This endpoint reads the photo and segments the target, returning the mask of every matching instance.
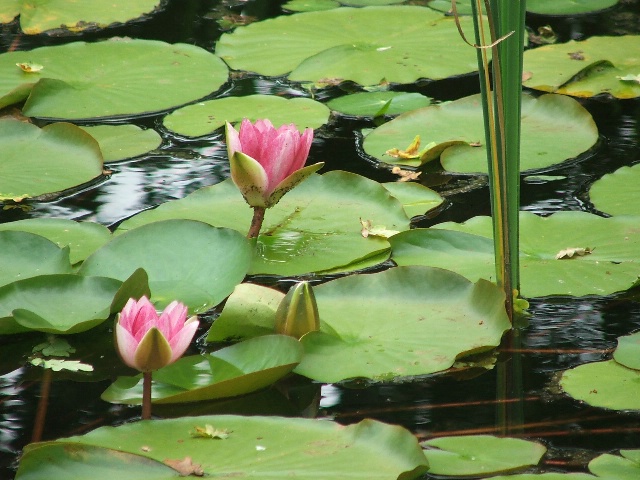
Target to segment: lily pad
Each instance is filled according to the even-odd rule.
[[[430,374],[450,368],[458,357],[490,349],[499,344],[503,333],[511,327],[504,309],[504,294],[494,285],[482,279],[474,284],[454,273],[440,269],[421,267],[397,267],[380,273],[345,277],[317,286],[314,290],[322,322],[320,331],[310,332],[300,339],[306,353],[295,372],[321,382],[330,383],[352,378],[362,377],[380,380],[389,380],[400,377]]]
[[[640,50],[640,35],[626,35],[613,37],[595,36],[579,42],[573,41],[562,44],[546,45],[538,48],[527,50],[524,54],[524,70],[529,78],[523,82],[524,86],[537,90],[552,92],[579,97],[589,97],[604,94],[623,99],[640,97],[640,83],[633,81],[625,81],[623,77],[640,75],[640,58],[627,53]]]
[[[370,419],[346,427],[330,421],[293,418],[219,415],[136,422],[115,427],[102,427],[80,437],[71,437],[52,442],[36,443],[26,447],[16,479],[45,480],[65,480],[70,477],[79,478],[74,472],[85,472],[84,459],[98,456],[101,468],[90,474],[93,480],[111,480],[125,469],[130,454],[151,459],[161,465],[169,459],[184,460],[188,456],[190,465],[198,465],[205,476],[236,477],[251,479],[294,477],[301,480],[324,480],[365,478],[375,480],[409,480],[420,477],[427,469],[427,462],[414,436],[402,427],[388,425]],[[230,432],[225,440],[192,436],[195,427],[206,428],[206,424]],[[161,476],[153,477],[145,476],[135,478],[148,479],[174,478]],[[55,463],[45,460],[51,454],[56,454]],[[99,448],[107,450],[99,453],[93,449]],[[142,461],[134,462],[138,470]]]
[[[157,0],[93,0],[89,2],[70,2],[66,0],[47,0],[27,3],[23,5],[21,1],[13,1],[13,16],[20,15],[20,26],[25,34],[39,34],[49,30],[57,30],[57,35],[62,28],[74,32],[79,32],[91,28],[103,28],[116,23],[123,23],[153,12],[161,2]],[[7,22],[6,17],[0,17],[0,21]]]
[[[10,231],[0,231],[0,264],[2,268],[0,272],[0,286],[24,279],[40,275],[63,273],[71,273],[71,265],[69,259],[69,250],[60,248],[48,239],[31,233]]]
[[[430,466],[429,471],[430,475],[457,476],[470,476],[485,475],[509,471],[526,467],[537,465],[547,449],[539,443],[516,438],[504,438],[487,435],[471,435],[467,436],[443,437],[433,439],[422,443]]]
[[[621,455],[603,454],[590,461],[588,466],[589,470],[599,478],[605,479],[626,480],[634,480],[640,477],[640,450],[620,450]]]
[[[451,0],[429,0],[427,4],[428,7],[441,12],[452,14]],[[456,5],[456,10],[459,15],[472,15],[472,9],[471,5],[467,2],[457,0]]]
[[[0,334],[17,333],[29,331],[38,331],[61,334],[71,334],[85,331],[101,323],[109,317],[111,302],[122,282],[110,278],[96,277],[83,277],[71,274],[55,274],[53,275],[42,275],[11,283],[0,288]]]
[[[4,223],[0,223],[0,231],[20,231],[33,233],[46,238],[53,242],[60,248],[69,247],[71,264],[74,265],[86,258],[111,238],[111,233],[108,228],[100,224],[91,222],[78,222],[65,219],[43,218],[36,218]]]
[[[392,91],[381,91],[379,92],[362,92],[344,96],[332,100],[327,103],[328,107],[345,115],[370,117],[374,117],[382,115],[397,115],[412,110],[428,106],[432,103],[430,98],[417,93],[412,93]]]
[[[591,475],[583,473],[566,473],[551,472],[547,473],[543,473],[539,474],[529,473],[501,476],[489,477],[489,480],[597,480],[597,478]]]
[[[142,155],[151,151],[159,147],[162,142],[160,135],[152,129],[142,129],[134,125],[125,124],[123,125],[106,125],[88,126],[80,127],[97,141],[103,154],[104,162],[115,162],[128,159]]]
[[[418,183],[400,182],[388,182],[382,184],[390,193],[402,203],[404,211],[408,217],[412,217],[425,214],[429,211],[441,205],[444,200],[438,193]]]
[[[86,183],[102,175],[102,155],[96,141],[78,127],[67,123],[60,123],[49,125],[41,129],[34,125],[16,120],[0,120],[0,200],[10,200],[19,201],[23,199],[66,190]]]
[[[622,167],[610,174],[605,175],[600,179],[594,182],[589,191],[589,197],[596,208],[601,211],[613,215],[640,215],[640,193],[637,187],[640,180],[640,164],[629,166]]]
[[[265,388],[291,372],[300,361],[303,353],[300,343],[294,338],[282,335],[266,335],[224,348],[204,357],[200,355],[184,357],[176,362],[153,373],[152,401],[157,404],[191,402],[218,399],[242,395]],[[120,377],[101,395],[103,400],[114,403],[141,404],[143,387],[142,374],[134,377]]]
[[[162,307],[174,300],[179,300],[186,304],[193,313],[203,312],[221,302],[246,275],[251,259],[251,249],[247,240],[237,232],[222,228],[214,228],[205,223],[188,220],[172,220],[146,225],[116,237],[85,260],[78,272],[83,275],[94,276],[104,276],[124,281],[139,267],[147,271],[153,302]]]
[[[228,69],[219,58],[203,49],[192,45],[182,44],[170,44],[158,41],[134,39],[114,39],[95,43],[75,42],[63,45],[42,47],[27,52],[21,51],[8,52],[0,55],[0,106],[6,106],[25,100],[23,111],[26,116],[62,119],[82,119],[147,115],[167,110],[204,97],[221,86],[227,80]],[[27,61],[42,65],[43,69],[35,73],[26,73],[15,65]],[[188,88],[184,87],[188,78]]]
[[[416,167],[440,157],[440,162],[445,170],[458,173],[488,173],[482,115],[481,96],[473,95],[458,100],[405,113],[375,129],[364,138],[363,147],[365,153],[386,164]],[[559,95],[546,95],[536,98],[529,95],[522,95],[522,106],[521,171],[534,170],[548,167],[576,157],[594,145],[598,139],[597,127],[588,111],[573,99]],[[394,158],[385,152],[393,148],[404,149],[413,142],[418,134],[423,145],[427,147],[430,142],[436,143],[414,159]],[[567,143],[567,136],[573,140]]]
[[[640,332],[638,332],[633,334],[622,336],[617,339],[618,345],[613,355],[614,360],[624,366],[633,369],[640,370]]]
[[[305,12],[327,10],[339,7],[340,3],[334,0],[290,0],[282,5],[283,10],[293,12]]]
[[[249,71],[268,76],[288,75],[290,81],[324,84],[349,80],[364,85],[375,85],[386,82],[408,84],[422,78],[438,79],[477,71],[476,53],[460,40],[454,20],[432,10],[417,6],[383,6],[360,8],[341,8],[283,16],[254,23],[222,35],[216,46],[216,52],[232,69]],[[462,18],[463,28],[472,29],[471,19]]]
[[[571,15],[591,13],[606,9],[611,7],[618,3],[618,0],[573,0],[569,1],[547,0],[527,0],[526,8],[528,12],[545,15]]]
[[[617,410],[640,410],[640,371],[628,368],[613,360],[608,361],[588,363],[563,372],[560,382],[562,389],[573,398],[593,406]]]
[[[270,334],[274,333],[276,311],[285,294],[277,290],[250,283],[242,283],[236,287],[227,300],[221,314],[214,322],[207,335],[207,342],[235,340]]]
[[[640,232],[637,227],[640,219],[632,216],[604,218],[584,212],[569,211],[559,212],[544,218],[529,212],[520,212],[520,256],[521,292],[526,298],[550,295],[605,295],[625,290],[637,284],[640,273]],[[454,270],[474,282],[480,278],[495,279],[492,223],[490,217],[475,217],[462,224],[448,222],[436,225],[430,229],[417,229],[401,233],[389,239],[392,245],[392,259],[400,265],[426,265]],[[571,248],[589,249],[591,253],[559,259],[555,257],[562,251]]]
[[[316,129],[328,122],[330,110],[323,104],[308,98],[297,98],[287,99],[271,95],[250,95],[242,97],[229,97],[202,102],[187,106],[177,110],[165,117],[163,124],[166,128],[180,135],[188,137],[196,137],[206,135],[224,126],[227,121],[231,123],[240,122],[244,117],[254,121],[258,119],[269,119],[276,127],[285,124],[294,123],[301,131],[307,128]]]
[[[323,175],[314,174],[283,197],[277,205],[267,210],[261,233],[257,241],[256,252],[249,274],[297,275],[312,272],[320,272],[340,267],[352,266],[359,269],[359,263],[384,254],[384,259],[388,258],[389,244],[384,238],[362,237],[360,219],[369,220],[376,225],[382,225],[391,230],[403,231],[409,228],[409,221],[400,203],[379,183],[354,174],[338,171],[333,171]],[[203,221],[217,226],[236,229],[244,234],[248,231],[252,214],[237,188],[229,179],[215,186],[203,188],[180,200],[165,203],[153,210],[143,212],[122,223],[115,233],[126,231],[141,225],[173,218],[184,218]]]

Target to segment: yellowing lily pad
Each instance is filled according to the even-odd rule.
[[[640,57],[628,53],[640,51],[640,34],[613,37],[602,36],[589,38],[583,41],[572,41],[562,44],[548,45],[525,51],[524,56],[524,70],[528,78],[522,84],[532,89],[580,97],[592,97],[600,94],[604,94],[623,99],[640,97],[640,84],[621,79],[629,75],[638,75],[640,71]]]
[[[38,34],[50,30],[56,30],[57,35],[62,30],[73,32],[94,28],[102,28],[117,23],[123,23],[153,12],[161,4],[160,0],[93,0],[89,1],[47,0],[46,1],[24,2],[15,2],[14,16],[20,14],[20,25],[25,34]],[[8,21],[4,18],[0,17],[3,22]]]

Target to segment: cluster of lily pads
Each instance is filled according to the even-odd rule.
[[[138,214],[109,229],[96,223],[42,218],[0,224],[0,333],[67,335],[90,331],[113,317],[131,297],[149,296],[159,309],[178,299],[195,315],[221,309],[204,338],[204,343],[237,342],[210,353],[187,356],[155,373],[153,399],[157,406],[234,397],[265,388],[292,372],[322,383],[358,378],[387,381],[449,371],[460,357],[491,351],[511,326],[504,311],[504,295],[492,282],[494,263],[491,218],[478,217],[461,224],[444,223],[428,229],[411,229],[411,219],[437,208],[444,200],[435,192],[415,182],[379,183],[349,172],[315,173],[267,212],[260,236],[254,242],[244,238],[252,213],[230,179]],[[56,198],[107,180],[109,164],[157,150],[162,140],[157,132],[127,124],[109,125],[108,120],[163,114],[162,128],[181,139],[213,134],[227,122],[268,117],[274,124],[295,123],[299,128],[330,129],[331,116],[372,117],[388,120],[375,129],[362,131],[363,158],[414,180],[428,163],[455,174],[484,174],[486,169],[481,103],[477,95],[434,105],[428,97],[387,87],[472,73],[477,69],[475,53],[460,41],[452,18],[443,14],[444,2],[432,1],[428,6],[347,6],[277,17],[224,33],[213,53],[195,46],[124,38],[92,43],[78,42],[0,54],[0,106],[21,105],[21,117],[0,119],[0,199],[7,207]],[[489,475],[539,464],[545,450],[540,443],[490,437],[434,439],[421,447],[408,431],[368,420],[349,427],[309,420],[261,417],[205,416],[104,427],[86,435],[27,446],[17,478],[61,479],[60,472],[91,472],[92,478],[106,478],[124,461],[133,478],[163,478],[179,475],[267,475],[285,471],[316,478],[347,477],[356,462],[372,478],[416,478],[427,471],[436,475]],[[593,184],[591,200],[609,219],[584,212],[559,212],[544,218],[523,211],[521,221],[522,294],[526,297],[553,295],[604,295],[628,289],[639,282],[640,238],[636,167],[627,167]],[[640,62],[618,53],[640,48],[640,37],[622,36],[547,46],[526,51],[522,128],[522,167],[530,175],[588,155],[598,142],[598,131],[589,113],[575,98],[607,94],[620,99],[640,97]],[[160,1],[126,1],[69,17],[64,0],[30,10],[19,0],[4,22],[19,14],[21,29],[28,35],[60,27],[78,32],[153,13]],[[243,280],[249,275],[277,278],[307,276],[328,281],[314,287],[321,328],[296,339],[274,333],[275,313],[285,293]],[[601,407],[638,410],[636,403],[601,403],[577,390],[607,391],[601,383],[619,381],[629,399],[638,399],[637,337],[624,338],[601,376],[587,372],[578,389],[573,384],[580,368],[598,369],[600,364],[586,365],[564,373],[561,384],[569,395]],[[230,97],[221,90],[229,80],[230,70],[274,77],[299,85],[299,97],[287,98],[265,95]],[[640,469],[639,450],[594,458],[587,474],[544,474],[545,478],[632,478]],[[142,377],[122,375],[102,394],[105,401],[122,404],[141,403]],[[356,82],[363,91],[324,103],[313,98],[318,89],[344,82]],[[558,2],[531,1],[532,8],[553,13]],[[398,266],[375,273],[353,274],[392,261]],[[37,353],[30,363],[46,367],[49,355]],[[61,361],[55,367],[84,371],[77,363]],[[612,477],[610,471],[624,471],[627,477]],[[508,478],[538,478],[525,473]]]

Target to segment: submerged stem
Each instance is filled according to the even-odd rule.
[[[151,419],[151,398],[152,376],[152,371],[143,372],[143,388],[142,411],[142,419],[147,420]]]
[[[250,228],[246,238],[250,239],[258,237],[264,218],[266,210],[264,207],[253,207],[254,209],[253,217],[252,219]]]

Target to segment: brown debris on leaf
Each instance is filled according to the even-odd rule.
[[[575,258],[580,256],[584,256],[592,253],[594,249],[589,247],[583,248],[567,248],[562,250],[556,254],[555,258],[558,260]]]
[[[401,178],[398,179],[399,182],[407,182],[413,180],[417,180],[420,175],[423,172],[417,171],[404,170],[397,166],[394,166],[390,172],[397,175]]]
[[[175,459],[166,459],[162,462],[166,465],[175,470],[182,476],[204,476],[204,471],[200,464],[194,464],[191,457],[186,456],[183,460]]]

